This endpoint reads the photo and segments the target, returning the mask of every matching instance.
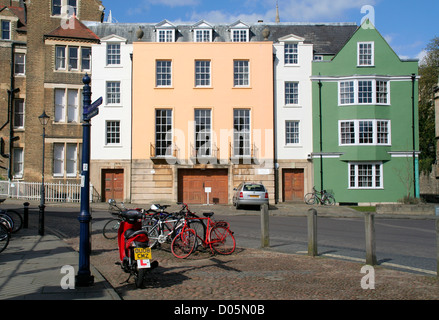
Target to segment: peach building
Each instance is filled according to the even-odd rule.
[[[268,189],[270,199],[274,200],[273,132],[273,43],[269,41],[257,42],[175,42],[171,43],[137,42],[133,43],[132,165],[131,200],[136,203],[184,201],[190,203],[231,204],[234,188],[242,181],[262,181]]]

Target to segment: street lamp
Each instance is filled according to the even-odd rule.
[[[44,175],[45,143],[45,128],[50,118],[45,112],[45,109],[43,112],[38,118],[40,122],[43,127],[43,131],[42,138],[43,142],[42,149],[42,174],[41,193],[40,197],[39,214],[39,235],[44,236],[44,220],[45,198],[44,176]]]

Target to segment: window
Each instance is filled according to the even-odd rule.
[[[78,155],[78,145],[74,143],[54,143],[53,147],[54,147],[53,169],[53,173],[54,177],[77,177]]]
[[[390,100],[389,96],[390,92],[389,81],[385,80],[353,80],[351,81],[343,81],[339,82],[339,105],[367,104],[375,104],[388,105],[390,104]]]
[[[80,97],[79,89],[55,89],[55,116],[54,123],[80,123],[80,108],[81,110],[79,95]]]
[[[205,61],[199,60],[201,61],[195,61],[195,86],[198,87],[209,87],[211,84],[211,62],[209,61]]]
[[[166,109],[157,109],[156,112],[156,157],[172,156],[172,110]]]
[[[91,68],[91,48],[84,47],[82,48],[81,49],[81,69],[84,70],[90,70]]]
[[[17,75],[25,75],[25,54],[23,53],[15,53],[14,56],[14,74]]]
[[[349,187],[353,189],[379,189],[383,188],[382,175],[382,163],[349,163]]]
[[[298,144],[300,143],[299,136],[299,126],[300,122],[298,121],[286,121],[285,131],[286,137],[286,143],[287,145],[292,144]]]
[[[2,38],[0,39],[7,40],[11,40],[11,22],[7,20],[1,20],[1,30]]]
[[[77,70],[78,68],[78,47],[68,47],[69,53],[69,70]]]
[[[121,143],[120,136],[121,131],[120,128],[120,121],[106,121],[106,145],[119,144]]]
[[[247,157],[251,156],[250,126],[250,110],[242,109],[235,109],[234,112],[234,136],[233,153],[235,157]]]
[[[65,70],[66,68],[66,47],[64,46],[56,46],[55,49],[55,69],[58,70]]]
[[[109,81],[106,85],[106,90],[107,104],[120,104],[121,102],[120,83],[121,82],[116,82]]]
[[[157,37],[158,35],[157,42],[174,42],[174,40],[175,30],[168,30],[164,29],[166,30],[158,30]]]
[[[351,120],[347,121],[339,121],[339,141],[340,145],[391,145],[390,120]]]
[[[198,29],[200,30],[195,30],[195,42],[212,42],[212,30],[208,29]]]
[[[388,82],[386,81],[376,81],[376,103],[379,104],[387,104],[388,102]]]
[[[232,30],[232,42],[248,42],[248,37],[249,31],[248,29],[244,29],[242,30]]]
[[[211,156],[211,110],[195,110],[195,149],[197,157],[207,156]]]
[[[121,61],[120,60],[120,53],[121,55],[120,48],[120,44],[116,43],[108,43],[107,46],[107,65],[119,65]]]
[[[15,101],[14,99],[14,128],[16,129],[20,129],[24,128],[24,100],[20,99],[16,99]]]
[[[284,63],[287,65],[297,65],[298,63],[298,44],[285,44],[284,47]]]
[[[23,148],[14,148],[13,151],[13,166],[14,178],[18,179],[23,178],[23,169],[24,153]]]
[[[286,82],[285,85],[285,105],[296,105],[299,103],[298,100],[299,93],[298,90],[299,84],[296,82]]]
[[[372,42],[359,42],[358,45],[358,58],[357,65],[360,66],[373,66],[374,64],[374,43]]]
[[[159,87],[171,87],[172,85],[172,61],[165,61],[160,60],[156,61],[156,86]]]
[[[250,77],[249,72],[249,61],[243,60],[236,60],[238,61],[234,61],[234,86],[237,87],[248,87],[249,85],[249,81]]]
[[[52,0],[52,15],[61,15],[62,7],[62,0]]]
[[[340,82],[340,104],[353,104],[355,101],[354,84],[353,80],[348,82]]]
[[[368,104],[372,103],[372,98],[373,94],[372,89],[372,81],[358,81],[358,103],[361,104]]]
[[[64,12],[67,12],[68,15],[71,16],[74,14],[77,15],[77,0],[52,0],[52,15],[55,16],[59,16]],[[66,10],[64,11],[63,10],[63,6],[68,6]]]

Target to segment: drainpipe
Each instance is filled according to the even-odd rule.
[[[411,76],[412,82],[412,130],[413,150],[413,176],[414,194],[414,198],[417,198],[416,174],[416,151],[415,130],[415,88],[416,74],[412,74]]]
[[[322,84],[321,80],[319,78],[319,84],[318,82],[319,88],[319,118],[320,138],[320,172],[321,186],[321,190],[322,192],[324,188],[323,177],[323,153],[322,134],[322,100],[321,96]]]
[[[277,112],[276,100],[277,102],[276,95],[276,76],[274,76],[273,79],[274,82],[273,87],[273,125],[274,133],[273,131],[274,151],[274,160],[273,158],[274,165],[274,169],[275,177],[274,175],[275,183],[275,204],[279,204],[279,164],[277,163],[278,159],[277,154]],[[276,55],[274,52],[273,57],[273,69],[274,75],[276,72],[276,68],[275,63],[276,59]]]

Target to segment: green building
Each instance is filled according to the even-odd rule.
[[[356,203],[360,204],[397,202],[406,196],[419,196],[418,166],[417,162],[419,145],[418,130],[418,60],[401,60],[381,35],[369,21],[365,21],[335,56],[320,56],[318,61],[313,61],[313,146],[314,182],[316,189],[325,189],[333,193],[338,203]]]

